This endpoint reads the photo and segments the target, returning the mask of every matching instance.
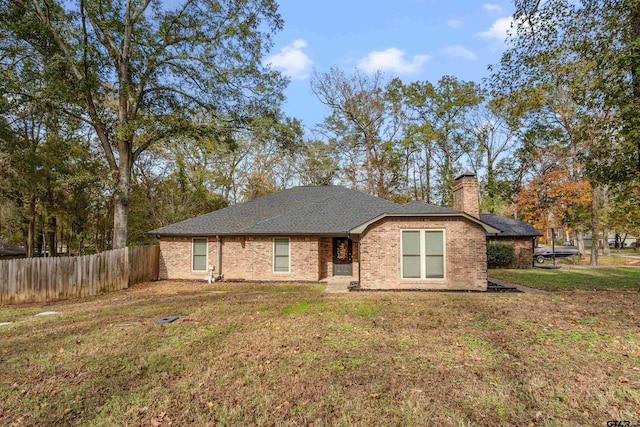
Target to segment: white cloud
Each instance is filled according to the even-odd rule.
[[[504,43],[507,37],[507,34],[511,27],[513,21],[512,17],[506,17],[497,19],[488,30],[477,34],[482,38],[489,40],[495,40]]]
[[[487,11],[490,12],[494,12],[501,13],[503,9],[502,8],[500,5],[486,3],[481,6]]]
[[[444,48],[443,51],[446,55],[453,57],[457,57],[469,60],[474,60],[478,57],[472,51],[468,49],[463,46],[457,45],[452,45]]]
[[[450,19],[447,21],[447,25],[452,28],[460,28],[463,26],[463,22],[461,20],[455,19]]]
[[[269,64],[273,67],[282,71],[286,75],[295,80],[303,80],[308,77],[313,61],[303,52],[303,48],[307,47],[307,42],[302,39],[296,39],[290,44],[280,49],[279,52],[267,58],[265,62]]]
[[[420,72],[423,65],[429,60],[429,56],[425,54],[416,55],[410,60],[404,59],[406,53],[396,48],[390,48],[383,51],[373,51],[365,58],[361,59],[358,63],[358,67],[367,72],[384,71],[392,71],[400,74]]]

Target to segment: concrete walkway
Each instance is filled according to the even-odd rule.
[[[348,290],[349,282],[329,281],[324,283],[326,284],[325,291],[327,293],[345,293],[349,292]]]

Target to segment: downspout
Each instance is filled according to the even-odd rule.
[[[535,246],[536,238],[534,235],[532,238],[532,268],[535,268]]]
[[[221,238],[218,234],[216,237],[217,243],[217,247],[218,267],[218,275],[219,279],[223,279],[222,260],[222,242]]]
[[[358,278],[357,282],[358,284],[358,288],[362,287],[361,286],[361,244],[360,240],[357,241],[358,247]]]

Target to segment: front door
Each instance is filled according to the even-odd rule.
[[[337,237],[333,239],[333,276],[352,276],[352,241],[348,238]]]

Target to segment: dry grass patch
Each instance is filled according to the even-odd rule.
[[[68,302],[45,307],[60,313],[51,317],[33,317],[42,307],[1,308],[0,322],[10,319],[16,323],[0,328],[0,425],[311,425],[380,425],[423,425],[427,421],[440,425],[605,425],[609,419],[640,421],[640,341],[637,293],[625,291],[571,292],[544,295],[522,294],[368,293],[324,294],[320,285],[204,284],[160,281],[80,302]],[[163,326],[152,322],[165,315],[181,315],[179,321]]]
[[[553,270],[543,269],[493,269],[488,271],[489,277],[499,279],[529,287],[547,290],[587,290],[610,289],[629,289],[640,290],[640,268],[628,267],[600,267],[596,268],[584,267],[565,267]]]
[[[640,252],[626,249],[624,250],[612,250],[612,255],[598,255],[598,266],[615,267],[640,267]],[[556,259],[556,264],[561,265],[567,265],[590,266],[590,254],[588,253],[578,257],[574,257],[560,258]],[[543,265],[549,265],[553,264],[552,259],[546,259]]]

